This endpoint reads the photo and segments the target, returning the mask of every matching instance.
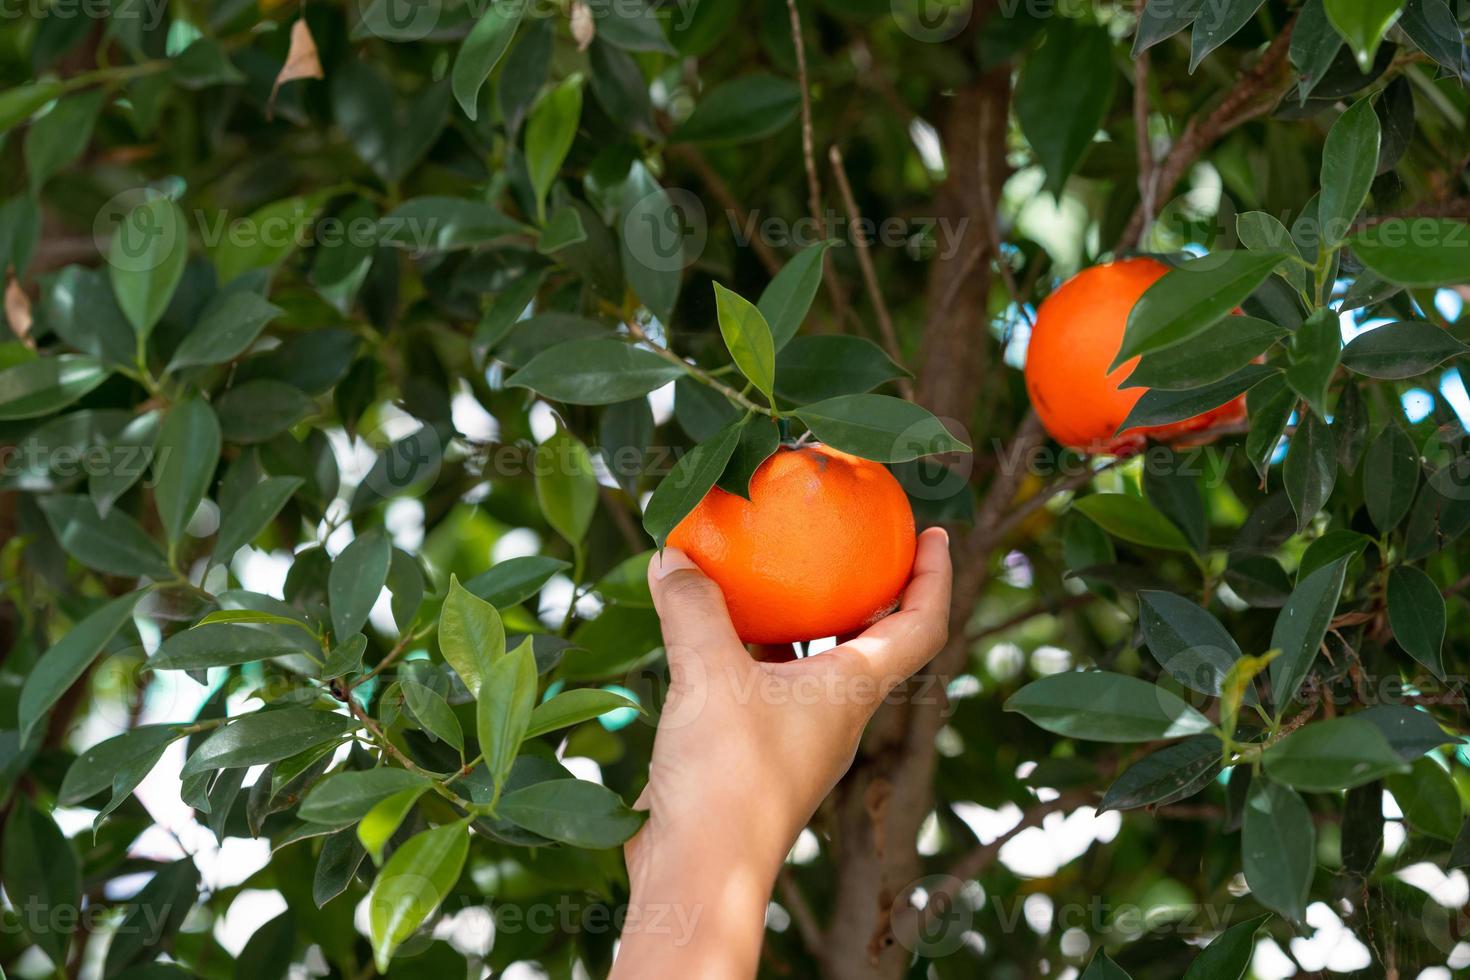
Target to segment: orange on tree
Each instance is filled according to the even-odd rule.
[[[745,643],[784,644],[859,631],[893,609],[910,577],[916,548],[915,524],[906,494],[886,467],[821,444],[779,449],[756,470],[750,482],[750,500],[715,487],[671,533],[666,543],[681,549],[720,586],[739,637]]]
[[[1108,369],[1121,347],[1130,311],[1145,291],[1170,270],[1167,264],[1138,256],[1088,268],[1061,285],[1038,307],[1026,357],[1025,378],[1030,400],[1049,434],[1063,445],[1083,452],[1117,454],[1138,451],[1148,439],[1175,443],[1199,431],[1245,417],[1245,396],[1192,418],[1164,425],[1116,431],[1147,389],[1120,387],[1138,364],[1136,356],[1110,373]]]

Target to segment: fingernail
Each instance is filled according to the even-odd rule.
[[[950,538],[947,529],[940,527],[933,527],[928,530],[937,531],[940,536],[942,536],[943,541],[948,545]]]
[[[654,578],[659,580],[676,571],[696,568],[696,566],[682,550],[675,548],[666,548],[660,555],[656,555],[650,564],[650,570]]]

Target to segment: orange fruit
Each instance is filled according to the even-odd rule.
[[[911,575],[916,545],[915,525],[906,493],[885,466],[821,445],[779,449],[753,473],[748,500],[715,487],[672,532],[667,543],[686,552],[699,568],[720,586],[738,635],[746,643],[783,644],[860,631],[893,609]]]
[[[1148,439],[1171,443],[1210,427],[1246,417],[1244,396],[1195,417],[1161,426],[1139,427],[1116,433],[1146,388],[1119,388],[1140,360],[1135,357],[1110,373],[1108,369],[1121,347],[1129,314],[1142,294],[1170,268],[1150,258],[1129,258],[1085,269],[1054,291],[1038,308],[1027,354],[1025,379],[1031,401],[1050,436],[1067,447],[1090,453],[1124,454],[1138,451]]]

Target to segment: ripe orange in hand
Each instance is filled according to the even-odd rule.
[[[1108,368],[1120,350],[1130,312],[1144,292],[1171,269],[1162,263],[1148,258],[1130,258],[1086,269],[1059,287],[1038,308],[1026,358],[1025,376],[1029,397],[1047,431],[1061,444],[1085,452],[1118,454],[1136,451],[1150,438],[1163,442],[1177,442],[1192,433],[1245,417],[1244,396],[1193,418],[1160,426],[1135,428],[1116,433],[1146,388],[1120,388],[1140,360],[1135,357],[1110,373]]]
[[[819,444],[780,449],[760,466],[750,480],[750,501],[715,487],[673,531],[666,543],[683,550],[722,590],[734,625],[743,643],[775,644],[796,642],[859,631],[892,609],[911,576],[916,546],[915,526],[908,499],[898,482],[884,466]]]

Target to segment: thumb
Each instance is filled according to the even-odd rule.
[[[648,580],[656,610],[660,618],[665,647],[671,660],[695,651],[710,649],[743,649],[729,616],[723,595],[715,582],[706,576],[681,549],[665,548],[661,554],[655,554],[649,565]]]

